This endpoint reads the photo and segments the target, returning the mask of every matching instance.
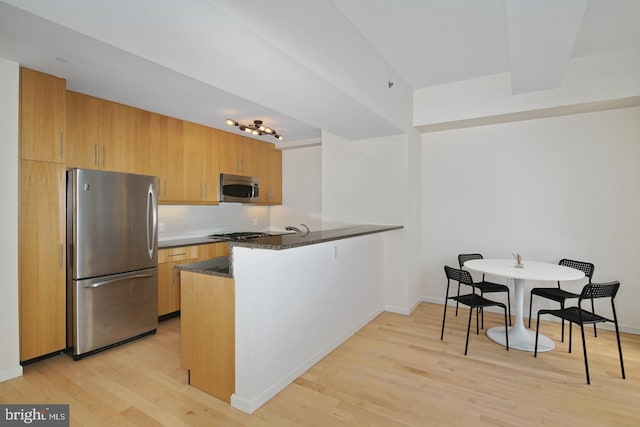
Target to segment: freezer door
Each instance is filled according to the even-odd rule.
[[[72,281],[73,303],[73,324],[70,329],[73,335],[73,354],[78,355],[106,347],[157,329],[157,268],[133,272],[77,281]]]
[[[147,268],[157,266],[157,200],[156,196],[157,178],[150,176],[91,170],[76,169],[69,171],[68,186],[68,207],[70,218],[68,227],[70,247],[70,261],[73,279],[82,279]]]

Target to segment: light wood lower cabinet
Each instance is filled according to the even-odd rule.
[[[66,344],[66,284],[65,223],[65,168],[61,164],[23,160],[20,164],[19,271],[20,360],[24,361],[65,349]]]
[[[181,295],[182,302],[181,321],[181,361],[182,367],[190,370],[189,380],[191,385],[229,403],[235,388],[235,288],[233,279],[203,274],[181,271],[182,286]]]
[[[180,287],[181,287],[179,271],[175,270],[175,266],[200,260],[204,260],[216,257],[229,255],[228,243],[212,243],[207,244],[188,246],[166,249],[162,249],[158,251],[158,316],[164,316],[181,310]]]

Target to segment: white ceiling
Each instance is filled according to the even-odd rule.
[[[0,56],[28,67],[66,78],[70,89],[222,129],[227,116],[245,123],[260,118],[291,141],[318,138],[321,128],[352,139],[400,134],[411,126],[412,90],[510,71],[513,94],[558,88],[568,62],[573,58],[640,46],[640,0],[329,0],[181,0],[5,0],[0,2]]]

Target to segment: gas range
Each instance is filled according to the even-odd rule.
[[[241,241],[248,240],[256,238],[265,237],[271,236],[271,234],[262,232],[231,232],[233,233],[228,233],[212,234],[207,237],[214,239],[219,239],[231,241]]]

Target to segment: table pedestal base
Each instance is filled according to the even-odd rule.
[[[508,327],[509,343],[509,348],[524,351],[534,352],[535,344],[535,331],[533,331],[519,327]],[[506,343],[504,327],[492,327],[485,332],[490,339],[504,346],[506,345]],[[546,336],[539,334],[538,339],[538,352],[544,352],[551,351],[555,346],[554,342]]]

